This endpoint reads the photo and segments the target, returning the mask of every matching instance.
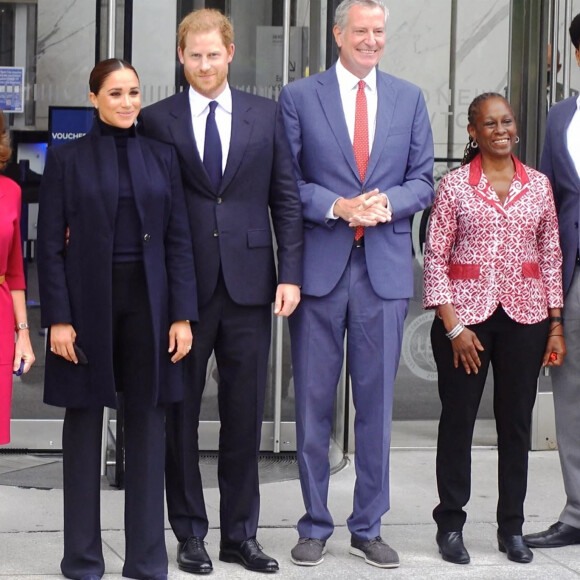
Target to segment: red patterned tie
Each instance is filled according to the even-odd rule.
[[[368,123],[367,102],[365,92],[365,87],[366,83],[361,79],[358,84],[358,89],[356,97],[355,120],[353,144],[354,153],[361,181],[364,182],[369,156],[369,140]],[[354,238],[358,242],[364,235],[364,226],[356,226]]]

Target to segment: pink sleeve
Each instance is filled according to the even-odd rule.
[[[24,290],[26,286],[25,281],[23,266],[22,244],[20,232],[21,200],[21,189],[15,184],[13,197],[14,201],[14,212],[15,218],[13,222],[13,238],[7,261],[6,281],[10,290]]]

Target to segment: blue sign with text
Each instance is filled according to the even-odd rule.
[[[0,109],[6,113],[20,113],[24,112],[23,105],[24,77],[24,69],[21,67],[10,67],[2,66],[0,69]]]

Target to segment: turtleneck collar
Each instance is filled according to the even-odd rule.
[[[104,136],[123,137],[127,138],[136,136],[135,126],[133,125],[128,128],[123,128],[110,125],[101,120],[98,116],[97,121],[102,135]]]

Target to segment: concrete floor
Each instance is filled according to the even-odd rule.
[[[535,550],[534,562],[527,565],[512,563],[498,551],[495,539],[496,469],[497,454],[493,448],[478,448],[473,451],[473,481],[472,498],[468,506],[468,521],[464,531],[466,545],[471,555],[471,565],[459,566],[442,562],[434,542],[435,526],[430,516],[437,499],[434,475],[435,453],[433,449],[394,449],[391,454],[391,510],[383,519],[382,537],[399,552],[401,567],[388,571],[375,568],[348,553],[349,537],[345,522],[350,512],[355,472],[351,461],[344,469],[332,476],[329,501],[336,525],[335,533],[328,543],[328,552],[321,566],[310,568],[297,567],[290,562],[289,552],[297,539],[295,525],[303,510],[299,484],[296,480],[261,485],[262,511],[258,538],[267,553],[278,559],[281,571],[274,576],[280,579],[370,579],[382,577],[424,579],[515,579],[562,580],[580,577],[580,546],[548,550]],[[62,550],[62,491],[0,486],[0,579],[21,580],[50,580],[60,578],[59,566]],[[531,452],[525,532],[539,531],[555,521],[565,501],[557,451]],[[107,580],[120,579],[123,560],[124,538],[122,530],[123,493],[115,490],[102,491],[102,522]],[[263,578],[264,575],[249,572],[234,564],[221,563],[218,559],[219,532],[218,527],[219,492],[214,488],[206,488],[206,499],[211,529],[206,539],[208,551],[214,562],[213,580]],[[176,542],[168,526],[166,537],[170,561],[170,580],[186,580],[194,577],[178,570],[175,564]],[[8,462],[10,455],[0,455],[0,464]]]

